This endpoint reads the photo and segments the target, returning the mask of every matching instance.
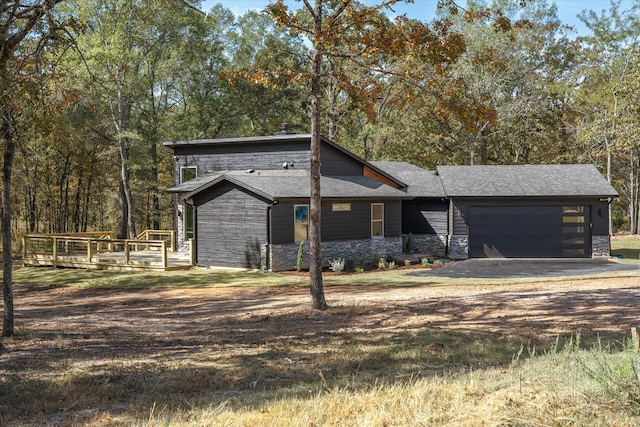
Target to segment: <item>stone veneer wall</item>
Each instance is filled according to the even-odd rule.
[[[469,244],[467,235],[450,235],[448,247],[449,247],[449,257],[452,259],[469,259]]]
[[[323,264],[329,266],[328,261],[333,259],[342,258],[346,259],[367,258],[374,256],[378,256],[383,257],[387,255],[398,259],[402,258],[402,237],[374,238],[355,240],[321,242],[322,260]],[[270,269],[273,271],[279,271],[292,270],[296,268],[296,264],[299,244],[292,243],[290,244],[274,244],[268,245],[268,253]],[[307,241],[304,245],[304,256],[303,269],[309,269],[309,246]]]
[[[406,254],[417,254],[429,257],[442,258],[447,256],[447,235],[417,235],[411,234],[411,247],[409,253],[405,250],[409,248],[406,247],[410,235],[403,235],[403,249]]]
[[[606,256],[606,257],[610,256],[610,238],[607,234],[606,236],[592,236],[592,257]]]

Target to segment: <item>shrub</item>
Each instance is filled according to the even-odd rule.
[[[406,238],[404,245],[403,252],[407,254],[412,254],[413,252],[413,237],[411,233],[409,233]]]
[[[420,260],[421,265],[425,268],[428,268],[432,266],[428,258],[424,257]]]
[[[405,259],[404,261],[404,265],[408,267],[409,266],[413,263],[412,262],[410,259]]]
[[[394,260],[388,262],[388,268],[390,269],[394,269],[396,268],[396,264]]]
[[[296,265],[296,270],[301,272],[303,264],[304,260],[304,241],[301,241],[299,245],[297,256]]]
[[[336,258],[338,259],[329,260],[330,269],[335,272],[339,273],[343,271],[345,266],[345,259],[343,258]]]

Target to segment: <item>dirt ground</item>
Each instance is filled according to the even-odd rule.
[[[235,350],[264,345],[281,339],[300,340],[327,335],[375,332],[405,333],[426,328],[448,332],[493,334],[499,337],[518,337],[535,343],[580,332],[584,336],[599,336],[608,340],[621,340],[629,335],[629,328],[638,323],[637,310],[640,297],[640,278],[630,277],[492,286],[372,287],[327,287],[325,293],[331,309],[324,311],[311,310],[307,288],[264,288],[105,290],[15,285],[16,337],[3,342],[0,352],[0,383],[15,374],[45,376],[62,367],[98,364],[102,361],[135,358],[139,360],[178,357],[194,350],[231,348]]]

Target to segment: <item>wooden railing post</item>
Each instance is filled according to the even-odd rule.
[[[195,266],[196,264],[196,257],[194,247],[194,239],[190,239],[188,242],[189,248],[189,252],[190,264],[191,266]]]
[[[25,261],[27,258],[27,237],[26,235],[22,237],[22,261],[24,267],[25,265]]]
[[[177,250],[176,243],[176,231],[174,230],[172,231],[171,232],[171,249],[174,254]]]
[[[52,261],[53,267],[57,267],[57,254],[58,250],[57,249],[57,239],[58,238],[54,237],[52,239],[53,242],[52,255],[53,260]]]
[[[166,270],[166,269],[168,265],[167,244],[165,241],[164,241],[163,240],[161,244],[162,264],[162,268]]]
[[[92,263],[92,254],[93,256],[92,249],[92,241],[93,240],[89,239],[87,241],[87,263],[90,264]]]

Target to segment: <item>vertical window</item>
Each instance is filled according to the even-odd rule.
[[[588,242],[587,211],[586,206],[577,205],[571,206],[563,206],[563,216],[562,221],[563,225],[562,246],[562,255],[567,257],[572,256],[582,257],[588,254]]]
[[[303,241],[308,240],[308,225],[309,205],[294,205],[294,241],[297,243]]]
[[[384,203],[371,203],[371,233],[372,237],[382,237],[384,234]]]
[[[185,240],[188,240],[194,238],[194,230],[195,226],[194,221],[194,207],[189,205],[185,205],[183,210],[184,216],[183,222],[184,230],[184,236]],[[180,172],[180,183],[186,182],[197,177],[197,167],[181,167]]]

